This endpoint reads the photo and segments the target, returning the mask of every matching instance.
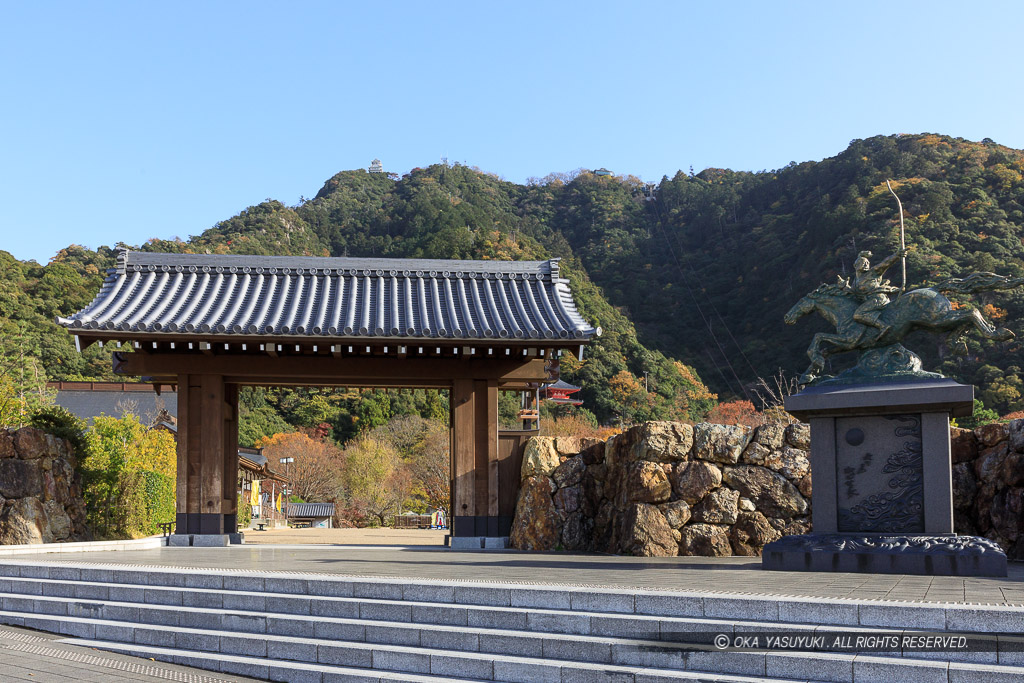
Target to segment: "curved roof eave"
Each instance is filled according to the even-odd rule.
[[[118,268],[110,270],[98,295],[87,307],[69,317],[58,317],[56,321],[74,334],[92,337],[141,337],[158,339],[258,341],[293,343],[297,341],[349,344],[369,342],[462,344],[471,343],[576,345],[602,333],[579,316],[566,280],[559,277],[559,261],[479,261],[160,254],[122,251],[118,256]]]

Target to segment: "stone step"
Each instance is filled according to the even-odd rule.
[[[654,629],[633,629],[634,618],[610,618],[608,622],[621,621],[608,627],[595,624],[595,633],[579,634],[532,629],[527,624],[525,629],[429,624],[412,621],[383,621],[378,619],[326,617],[259,612],[96,601],[82,602],[72,599],[37,596],[0,596],[7,617],[33,615],[53,626],[61,619],[61,624],[77,624],[72,632],[61,626],[63,633],[85,637],[101,637],[91,629],[93,623],[112,633],[130,634],[129,626],[144,632],[150,645],[160,634],[192,629],[215,630],[253,638],[264,635],[273,638],[301,637],[315,639],[342,640],[381,645],[417,646],[458,651],[510,655],[567,656],[565,652],[598,663],[650,663],[656,659],[664,667],[677,666],[686,645],[711,645],[715,631],[732,633],[735,627],[765,632],[788,628],[759,624],[710,623],[702,620],[674,620],[664,638]],[[818,627],[810,625],[803,628],[810,634]]]
[[[436,604],[326,597],[314,604],[315,615],[294,612],[293,596],[284,596],[280,602],[272,595],[238,592],[224,597],[228,607],[215,607],[221,594],[198,589],[181,593],[187,605],[165,604],[175,589],[146,589],[118,584],[112,588],[148,602],[93,599],[96,584],[47,582],[41,589],[62,593],[77,593],[72,596],[0,593],[0,608],[12,612],[60,617],[67,616],[162,626],[215,629],[235,632],[316,638],[337,638],[376,643],[436,647],[507,654],[531,654],[571,640],[580,649],[588,648],[591,661],[614,662],[615,638],[644,642],[651,647],[668,644],[711,644],[716,634],[770,635],[784,633],[826,637],[838,627],[795,622],[773,623],[736,620],[570,612],[554,610],[442,606]],[[943,656],[954,661],[1024,665],[1019,637],[1002,637],[1003,652],[953,652]],[[842,626],[843,634],[879,636],[879,628]],[[936,658],[930,653],[912,653],[914,659]],[[19,583],[26,590],[41,584]],[[885,629],[889,633],[903,634],[904,629]]]
[[[70,644],[118,652],[225,673],[298,683],[435,683],[445,680],[454,683],[479,683],[483,681],[530,683],[824,683],[821,679],[782,677],[759,674],[752,676],[690,671],[668,671],[655,668],[614,666],[509,657],[494,658],[491,663],[491,676],[484,678],[464,678],[448,672],[453,665],[439,656],[432,671],[420,673],[399,672],[377,669],[291,662],[249,656],[229,655],[88,639],[68,639]]]
[[[143,625],[87,618],[20,615],[0,611],[0,622],[12,622],[26,627],[59,632],[63,635],[131,644],[221,653],[234,656],[254,656],[276,660],[324,663],[361,668],[372,668],[385,660],[389,662],[387,669],[413,673],[438,673],[439,658],[451,664],[451,672],[488,680],[493,677],[493,661],[520,660],[521,669],[533,668],[539,671],[550,667],[550,659],[563,668],[575,662],[595,666],[632,667],[656,667],[677,671],[686,669],[686,651],[677,647],[643,641],[617,642],[581,638],[549,639],[538,649],[528,654],[521,652],[498,653],[447,649],[443,639],[421,646],[416,646],[347,641],[342,639],[305,638],[191,628]],[[733,665],[746,671],[763,669],[756,656],[734,658]],[[691,668],[707,669],[695,659]]]
[[[40,586],[71,583],[87,585],[75,594],[81,598],[99,598],[119,585],[128,589],[120,595],[171,588],[212,591],[218,594],[272,594],[276,600],[295,595],[294,610],[301,612],[321,598],[367,599],[403,603],[435,603],[461,609],[475,607],[542,608],[602,614],[729,619],[767,622],[979,632],[1024,632],[1024,607],[1015,606],[945,603],[914,603],[879,600],[845,600],[793,597],[779,597],[636,590],[618,590],[563,586],[528,586],[462,582],[369,580],[230,573],[152,571],[0,563],[0,592],[34,592],[31,583],[16,579],[36,579]]]
[[[381,620],[426,625],[518,629],[547,633],[593,634],[603,636],[626,635],[671,640],[676,636],[697,632],[776,631],[785,628],[812,630],[823,627],[819,624],[791,622],[781,627],[777,622],[761,622],[729,618],[677,617],[532,608],[493,607],[399,600],[331,597],[307,598],[288,594],[140,586],[33,579],[0,579],[1,599],[6,597],[8,606],[24,604],[18,598],[40,598],[45,602],[33,608],[53,613],[60,605],[45,600],[88,600],[91,606],[114,602],[120,610],[131,605],[177,608],[185,615],[201,610],[239,610],[250,613],[268,611],[275,617],[284,614],[301,622],[316,623],[317,617]]]
[[[290,647],[317,663],[320,651],[348,654],[344,665],[360,669],[378,653],[399,651],[421,671],[405,671],[410,675],[430,674],[430,657],[459,664],[452,675],[475,676],[490,667],[492,679],[500,666],[526,667],[534,680],[584,680],[585,674],[564,673],[582,665],[588,674],[620,667],[609,680],[640,680],[635,669],[655,666],[670,676],[689,672],[716,679],[721,674],[851,683],[879,680],[929,680],[951,681],[965,670],[986,670],[985,680],[1024,680],[1024,653],[1017,639],[1003,652],[877,654],[705,651],[673,644],[688,634],[793,632],[820,633],[833,629],[865,632],[915,630],[1018,634],[1024,631],[1024,608],[1003,606],[839,600],[677,592],[423,580],[408,581],[288,574],[195,570],[162,570],[9,562],[0,564],[0,622],[133,646],[181,650],[186,643],[226,645],[226,656],[253,656],[277,662]]]
[[[530,682],[629,683],[713,682],[718,683],[824,683],[828,681],[848,681],[852,683],[887,683],[894,680],[901,681],[956,683],[1020,683],[1020,669],[1000,666],[915,662],[894,669],[889,659],[861,655],[835,658],[812,658],[789,655],[779,656],[765,662],[764,669],[747,675],[701,671],[675,671],[646,667],[627,667],[509,657],[491,658],[491,676],[484,678],[460,677],[466,672],[448,673],[456,664],[441,655],[433,655],[429,671],[418,674],[386,670],[284,661],[259,657],[216,653],[88,639],[68,639],[68,643],[131,654],[214,671],[298,683],[309,681],[348,683],[371,681],[405,681],[420,683],[478,681]],[[384,666],[393,661],[394,657],[377,662]]]
[[[424,675],[356,668],[271,660],[264,658],[189,651],[174,648],[147,646],[89,639],[70,639],[66,642],[97,649],[118,652],[215,672],[292,683],[436,683],[442,680],[458,683],[479,683],[480,679],[456,678],[449,676]]]
[[[322,619],[315,633],[303,633],[289,627],[287,616],[275,622],[281,627],[279,632],[246,631],[224,628],[202,612],[196,615],[195,623],[188,626],[173,626],[162,623],[144,623],[106,618],[97,614],[79,615],[45,614],[36,610],[0,611],[0,621],[13,625],[20,624],[73,636],[130,642],[152,645],[186,647],[185,643],[236,654],[269,654],[295,644],[297,652],[318,646],[330,647],[339,642],[350,642],[354,657],[377,648],[409,647],[476,655],[540,656],[551,658],[581,660],[600,664],[655,665],[670,668],[681,666],[685,657],[686,645],[638,638],[611,638],[558,634],[535,635],[520,631],[414,626],[384,622]],[[243,619],[250,615],[226,615]]]
[[[458,664],[458,671],[486,679],[488,663],[510,657],[527,658],[541,668],[540,658],[558,660],[563,668],[573,661],[603,666],[652,667],[676,671],[697,671],[757,676],[812,678],[816,680],[851,683],[858,668],[865,669],[858,680],[889,680],[884,677],[898,671],[904,680],[916,680],[927,673],[926,679],[952,666],[945,661],[927,661],[917,657],[893,655],[870,657],[873,674],[860,655],[822,652],[720,651],[710,647],[685,646],[664,641],[555,634],[541,635],[492,629],[431,629],[424,626],[322,618],[323,628],[313,638],[250,630],[224,630],[210,616],[215,610],[171,608],[164,606],[128,606],[143,616],[164,612],[195,613],[190,626],[176,626],[83,616],[39,613],[46,610],[54,612],[62,599],[18,597],[25,611],[0,611],[0,622],[73,636],[144,645],[242,655],[368,667],[385,652],[401,654],[392,668],[422,673],[431,671],[430,658],[440,656]],[[956,663],[971,667],[995,665],[997,652],[977,652]],[[224,613],[223,617],[248,626],[249,617],[271,623],[269,614]],[[1002,663],[999,673],[1024,677],[1024,668]],[[287,627],[289,617],[281,617],[279,623]],[[939,660],[950,657],[945,653],[934,653]]]

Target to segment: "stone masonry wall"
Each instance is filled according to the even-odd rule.
[[[510,540],[512,547],[530,550],[590,550],[608,553],[653,556],[698,555],[759,555],[763,545],[787,534],[806,533],[810,527],[809,428],[805,425],[766,425],[753,430],[746,427],[702,423],[695,426],[668,422],[650,422],[633,428],[604,442],[590,443],[564,438],[536,437],[527,444],[523,463],[521,488]]]
[[[76,473],[73,449],[68,442],[31,427],[26,427],[15,431],[0,429],[0,545],[90,540],[85,524],[85,511],[80,478]]]
[[[652,422],[635,427],[604,442],[539,436],[528,442],[522,468],[522,483],[510,540],[512,547],[528,550],[573,550],[649,556],[682,555],[760,555],[763,546],[783,535],[809,533],[811,489],[808,425],[768,424],[752,430],[741,426]],[[1024,559],[1024,419],[1004,424],[988,424],[974,430],[952,429],[954,522],[956,533],[983,536],[999,543],[1011,559]]]
[[[954,525],[957,533],[986,537],[999,543],[1010,559],[1024,560],[1024,420],[1015,420],[1008,423],[992,423],[973,430],[952,429],[952,442]]]

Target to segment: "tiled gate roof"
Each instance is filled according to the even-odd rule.
[[[338,338],[441,338],[586,340],[601,333],[579,316],[566,279],[559,277],[558,260],[522,262],[172,254],[124,251],[119,254],[117,268],[110,270],[98,296],[89,306],[68,318],[58,318],[58,322],[73,331],[101,330],[181,335],[270,336]]]

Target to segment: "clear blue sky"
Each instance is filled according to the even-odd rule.
[[[935,132],[1024,148],[1024,87],[1019,53],[1024,6],[1021,2],[608,2],[23,2],[0,2],[0,249],[44,263],[66,244],[141,243],[150,237],[191,236],[269,196],[293,205],[339,170],[366,167],[375,156],[397,173],[436,162],[442,154],[518,182],[555,171],[602,166],[653,181],[691,166],[759,170],[834,156],[852,140],[878,134]]]

